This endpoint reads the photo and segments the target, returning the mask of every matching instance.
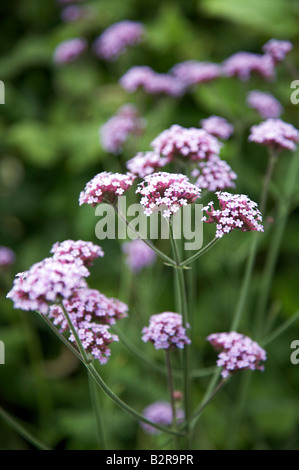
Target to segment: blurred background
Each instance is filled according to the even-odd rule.
[[[124,171],[124,162],[141,150],[146,151],[154,137],[173,124],[196,128],[200,120],[212,114],[223,116],[235,126],[236,133],[224,146],[221,154],[238,175],[237,190],[258,201],[267,161],[266,149],[247,141],[249,127],[261,118],[246,106],[246,93],[253,88],[271,92],[284,106],[283,120],[299,128],[299,107],[290,102],[290,82],[299,77],[296,71],[299,65],[299,3],[294,0],[225,0],[190,0],[186,2],[147,0],[89,0],[79,2],[85,13],[73,21],[63,20],[63,6],[55,0],[0,0],[0,79],[5,83],[5,104],[0,106],[0,244],[13,250],[16,258],[12,265],[0,267],[0,339],[5,345],[5,365],[0,365],[0,405],[37,437],[54,449],[95,449],[99,448],[86,371],[59,341],[35,313],[15,310],[6,295],[12,286],[14,275],[46,257],[55,241],[83,239],[98,242],[95,236],[96,216],[91,206],[78,206],[78,198],[86,183],[99,171]],[[205,410],[197,427],[194,445],[196,449],[299,449],[299,408],[298,404],[299,366],[290,363],[291,342],[299,338],[299,323],[295,323],[266,347],[268,356],[265,372],[254,374],[247,394],[242,394],[242,377],[236,376]],[[193,366],[197,369],[214,366],[217,357],[205,338],[209,333],[229,330],[236,303],[252,234],[236,232],[225,239],[193,266],[196,276],[189,284],[189,293],[192,303],[192,339],[194,347]],[[127,93],[119,84],[120,77],[133,65],[146,65],[163,74],[180,61],[194,60],[220,63],[238,51],[261,53],[262,46],[271,38],[291,40],[294,47],[287,60],[277,67],[277,79],[272,83],[255,76],[247,82],[224,78],[195,87],[180,98]],[[89,284],[109,296],[118,297],[129,305],[129,317],[119,322],[119,327],[136,347],[157,363],[163,364],[164,356],[141,342],[141,330],[152,314],[175,309],[172,272],[159,261],[135,275],[127,268],[119,240],[100,241],[106,256],[95,262]],[[169,400],[164,374],[137,359],[123,343],[112,344],[112,355],[108,364],[98,368],[112,390],[139,412],[156,400]],[[265,334],[280,326],[298,310],[299,194],[298,190],[293,196],[271,288]],[[108,449],[134,449],[167,448],[167,436],[147,436],[135,420],[116,407],[107,397],[99,393]],[[99,129],[123,104],[133,103],[147,125],[143,134],[127,142],[121,154],[116,156],[105,151],[99,139]],[[143,22],[146,32],[144,40],[113,62],[101,60],[92,52],[92,43],[109,25],[127,19]],[[250,336],[254,311],[271,230],[260,245],[251,292],[242,319],[239,331]],[[63,40],[83,36],[89,44],[88,50],[74,62],[58,65],[52,60],[55,49]],[[281,156],[274,176],[275,186],[269,197],[268,216],[274,215],[279,194],[287,185],[286,176],[292,156],[287,152]],[[0,418],[0,448],[4,450],[35,448]],[[194,404],[202,399],[210,377],[194,378]],[[236,417],[236,404],[242,405],[242,395],[245,400],[244,411]],[[167,240],[158,245],[168,253]],[[214,228],[208,226],[206,237],[210,238]]]

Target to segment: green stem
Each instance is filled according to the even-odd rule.
[[[33,445],[35,447],[40,450],[51,450],[49,447],[36,438],[28,431],[14,418],[1,407],[0,408],[0,415],[2,419],[27,441]]]
[[[185,284],[184,273],[181,264],[180,256],[178,248],[175,240],[173,234],[173,228],[170,222],[170,239],[172,247],[173,254],[175,261],[175,274],[177,290],[179,305],[179,311],[182,316],[183,324],[186,328],[188,325],[188,317],[187,300]],[[190,348],[186,344],[182,352],[183,354],[183,363],[184,385],[184,394],[185,416],[186,421],[188,424],[191,414],[192,405],[191,400],[191,385],[190,362]],[[187,427],[187,435],[189,432],[188,425]]]
[[[296,321],[299,319],[299,311],[297,311],[287,320],[281,325],[278,327],[265,338],[261,341],[260,340],[260,344],[262,347],[266,347],[269,343],[273,341],[285,331]]]
[[[166,358],[167,378],[168,386],[170,401],[172,412],[172,428],[177,431],[176,405],[175,407],[174,390],[173,381],[172,368],[171,361],[170,352],[171,351],[167,350],[165,352]],[[175,449],[178,449],[178,440],[176,436],[175,439]]]
[[[99,449],[103,450],[107,450],[107,447],[105,433],[105,429],[102,416],[102,411],[100,407],[98,392],[98,388],[97,388],[95,383],[93,379],[92,381],[90,374],[89,376],[89,380],[90,394],[92,405],[94,411],[94,415],[96,420],[97,431],[99,444]]]
[[[215,237],[212,241],[211,241],[204,247],[196,253],[184,261],[180,263],[181,268],[190,264],[196,260],[201,256],[204,254],[217,243],[220,239]]]

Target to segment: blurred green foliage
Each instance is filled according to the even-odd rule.
[[[96,218],[92,207],[78,207],[79,192],[98,171],[123,169],[125,161],[140,150],[148,150],[151,140],[170,125],[197,126],[200,119],[212,114],[221,115],[232,121],[236,129],[236,136],[224,146],[222,155],[238,174],[237,192],[248,194],[251,199],[258,200],[266,163],[266,150],[246,141],[249,128],[259,117],[245,106],[246,91],[256,88],[271,91],[283,104],[285,111],[282,118],[299,128],[298,107],[290,103],[290,83],[295,78],[287,65],[278,66],[277,81],[269,84],[255,77],[247,83],[224,79],[200,86],[178,100],[127,94],[118,84],[119,77],[131,66],[145,64],[162,73],[167,72],[175,63],[191,59],[221,62],[240,49],[259,53],[263,44],[272,37],[291,40],[295,46],[287,62],[295,66],[299,64],[298,2],[290,0],[253,0],[242,2],[235,0],[146,1],[128,0],[85,0],[90,12],[86,19],[66,24],[60,18],[61,9],[55,0],[1,0],[0,61],[0,79],[5,82],[6,102],[0,108],[0,244],[14,249],[17,259],[15,265],[0,272],[0,338],[6,347],[6,365],[0,365],[0,404],[34,434],[54,449],[98,449],[96,424],[93,414],[86,371],[64,348],[35,313],[16,311],[5,297],[12,284],[15,273],[26,270],[35,262],[48,256],[53,243],[67,239],[82,239],[95,241]],[[242,383],[241,376],[235,377],[204,412],[196,431],[194,446],[198,449],[224,449],[231,446],[230,438],[235,432],[234,446],[238,449],[299,449],[299,409],[298,405],[299,367],[290,363],[290,343],[299,337],[298,322],[267,346],[268,359],[265,372],[254,374],[247,398],[244,415],[238,429],[234,420],[234,412]],[[195,353],[192,361],[195,369],[214,365],[216,356],[204,339],[211,332],[228,330],[236,303],[252,234],[232,233],[193,266],[196,278],[188,280],[189,295],[192,300],[192,339]],[[164,356],[141,342],[141,330],[151,314],[175,309],[172,272],[160,262],[136,276],[131,275],[125,265],[119,241],[101,242],[106,255],[93,266],[90,284],[110,296],[116,296],[130,305],[130,316],[118,324],[135,346],[163,365]],[[112,356],[107,365],[98,368],[112,390],[140,412],[153,401],[168,398],[165,376],[139,361],[121,342],[112,345]],[[144,23],[147,33],[143,43],[131,49],[114,63],[107,63],[96,58],[91,51],[72,65],[58,66],[53,63],[53,51],[61,40],[84,35],[90,43],[109,25],[123,19],[137,20]],[[299,195],[295,193],[272,285],[265,334],[281,324],[298,310],[298,265]],[[145,434],[134,420],[116,407],[106,396],[98,393],[109,449],[145,449],[163,446],[168,437],[154,438]],[[126,102],[133,102],[147,122],[146,134],[129,142],[120,158],[105,153],[99,141],[98,129]],[[240,328],[242,332],[250,334],[269,234],[261,242],[251,291]],[[278,198],[286,183],[285,178],[291,156],[285,153],[279,162],[269,200],[269,215],[274,213]],[[16,431],[0,420],[0,449],[32,449]],[[196,404],[202,399],[209,377],[195,379],[193,399]],[[167,241],[159,242],[160,249],[169,251]],[[213,237],[211,227],[207,227],[206,237]],[[181,358],[177,354],[174,364],[179,367]]]

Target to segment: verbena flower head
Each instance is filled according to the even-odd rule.
[[[144,409],[142,413],[145,418],[156,424],[163,426],[171,426],[173,422],[173,413],[171,405],[165,401],[158,401],[153,403]],[[158,429],[143,422],[139,422],[144,431],[149,434],[159,434],[161,431]],[[185,417],[183,410],[177,408],[176,413],[177,422],[182,422]]]
[[[279,101],[269,92],[262,92],[258,90],[254,90],[249,92],[247,96],[247,105],[252,108],[256,110],[263,119],[273,118],[277,118],[283,113],[283,108]]]
[[[266,351],[262,348],[254,341],[248,337],[233,331],[228,333],[223,332],[221,333],[215,333],[208,336],[207,339],[214,348],[221,351],[218,356],[217,365],[218,366],[223,368],[221,375],[225,378],[230,374],[238,371],[247,369],[264,371],[264,366],[262,362],[266,361]]]
[[[198,187],[202,189],[206,189],[210,191],[222,190],[229,188],[235,188],[235,184],[234,181],[237,177],[236,173],[232,171],[232,170],[228,163],[222,160],[217,156],[212,156],[208,161],[198,162],[197,167],[192,171],[191,175],[197,178],[194,184]]]
[[[75,38],[73,39],[67,40],[59,44],[56,48],[54,52],[54,62],[61,64],[75,61],[87,48],[87,41],[83,38]]]
[[[138,186],[136,192],[141,194],[142,196],[140,203],[144,208],[144,213],[149,216],[155,211],[161,209],[163,217],[168,218],[177,212],[181,207],[194,202],[200,197],[200,189],[192,185],[186,175],[163,172],[159,172],[146,176],[144,179]]]
[[[270,55],[275,63],[278,63],[284,60],[287,54],[292,50],[293,46],[291,42],[286,40],[282,40],[272,39],[267,42],[267,43],[263,45],[262,49],[266,54]]]
[[[225,234],[229,233],[235,229],[239,229],[242,231],[263,231],[263,226],[259,223],[263,220],[261,214],[257,207],[257,203],[250,200],[247,195],[239,194],[231,194],[227,192],[218,191],[216,194],[218,198],[220,209],[215,209],[213,201],[201,210],[205,211],[208,217],[205,216],[201,219],[207,223],[216,223],[216,237],[220,238]]]
[[[117,202],[118,197],[123,195],[133,184],[135,176],[129,173],[125,174],[106,172],[101,172],[95,176],[92,180],[87,183],[85,189],[80,193],[79,202],[79,206],[85,203],[94,206],[103,202],[114,204]]]
[[[163,94],[174,96],[181,96],[185,90],[185,84],[170,74],[161,74],[156,72],[148,66],[132,66],[120,79],[120,85],[129,93],[135,92],[138,88],[142,88],[146,93],[154,95]]]
[[[126,304],[115,298],[109,298],[97,290],[86,287],[75,290],[70,298],[63,301],[64,308],[66,309],[70,316],[76,323],[78,322],[87,321],[105,325],[114,325],[117,320],[127,317],[128,307]],[[68,329],[68,324],[63,313],[63,310],[58,306],[51,306],[50,310],[49,317],[54,319],[53,323],[60,326],[63,332]]]
[[[129,172],[141,178],[143,178],[148,175],[151,174],[165,166],[169,162],[168,158],[159,156],[161,154],[151,151],[146,152],[138,152],[136,156],[126,162],[126,166]]]
[[[5,246],[0,246],[0,267],[6,267],[11,265],[14,264],[16,259],[15,254],[13,250]]]
[[[125,52],[128,47],[136,44],[141,41],[145,31],[142,23],[128,20],[124,20],[110,26],[95,40],[94,47],[95,53],[101,58],[111,61],[116,59]]]
[[[138,135],[143,132],[145,125],[145,120],[140,117],[136,109],[133,105],[128,104],[123,106],[117,111],[116,115],[112,116],[105,124],[101,126],[99,131],[101,143],[105,151],[115,154],[118,154],[122,152],[125,143],[131,135]]]
[[[153,264],[156,260],[156,253],[147,245],[141,239],[137,239],[124,243],[122,246],[122,250],[126,255],[126,262],[130,269],[135,273],[137,273],[146,267]]]
[[[188,159],[193,161],[208,160],[213,155],[219,155],[222,144],[213,136],[203,129],[195,128],[185,128],[178,125],[172,125],[171,127],[160,134],[152,141],[151,145],[156,152],[172,160],[178,158]]]
[[[186,334],[186,328],[182,324],[182,317],[180,314],[171,312],[165,312],[153,315],[150,317],[149,326],[143,328],[142,333],[143,334],[142,339],[145,342],[151,342],[157,350],[162,349],[170,350],[175,349],[182,349],[187,345],[191,343],[191,341]]]
[[[61,14],[61,18],[64,22],[68,23],[77,21],[87,17],[88,11],[87,9],[81,6],[73,5],[69,5],[62,10]]]
[[[170,72],[175,76],[188,87],[194,85],[211,81],[217,78],[222,75],[222,67],[217,64],[209,62],[201,62],[193,60],[189,60],[175,65]]]
[[[291,151],[296,151],[296,145],[299,141],[299,132],[294,126],[279,119],[269,119],[259,124],[252,126],[250,130],[250,134],[248,140],[259,144],[267,146],[281,152],[284,148]]]
[[[86,267],[81,263],[73,262],[67,263],[63,263],[53,258],[47,258],[42,261],[35,264],[27,271],[16,275],[12,289],[7,295],[14,303],[14,307],[18,309],[25,310],[38,311],[42,314],[48,313],[50,303],[56,303],[63,299],[69,299],[73,294],[74,290],[86,286],[84,278],[88,277],[90,273]]]
[[[101,247],[92,243],[93,242],[79,240],[75,241],[71,240],[66,240],[62,242],[56,242],[53,246],[50,252],[53,253],[53,258],[61,262],[65,262],[67,263],[77,261],[81,262],[87,266],[91,265],[94,260],[99,257],[103,257],[104,253]]]
[[[235,76],[243,81],[248,81],[250,78],[252,73],[256,73],[267,80],[272,80],[275,76],[275,66],[273,61],[270,55],[264,54],[264,55],[247,52],[239,52],[226,59],[223,63],[224,74],[228,77]]]
[[[226,140],[230,138],[234,131],[234,127],[227,120],[223,118],[218,116],[213,115],[209,117],[200,121],[200,124],[204,130],[218,138],[224,140]]]

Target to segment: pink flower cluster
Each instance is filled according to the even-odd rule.
[[[299,132],[294,126],[279,119],[269,119],[259,124],[252,126],[250,130],[250,134],[248,140],[256,143],[270,147],[277,151],[281,151],[285,149],[292,151],[296,150],[296,145],[299,141]]]
[[[213,115],[209,117],[200,121],[202,128],[210,134],[220,139],[225,140],[229,139],[234,132],[234,128],[225,118],[218,116]]]
[[[128,47],[140,42],[145,32],[142,23],[128,20],[124,20],[110,26],[95,40],[94,47],[95,53],[101,58],[111,61],[116,59],[125,52]]]
[[[250,338],[233,331],[228,333],[215,333],[208,336],[207,339],[210,343],[217,351],[221,351],[218,356],[217,366],[223,368],[221,375],[225,378],[230,374],[240,370],[259,370],[264,371],[264,366],[260,363],[266,361],[266,351]]]
[[[272,57],[273,60],[276,64],[284,60],[287,54],[292,50],[293,46],[291,42],[286,40],[282,40],[272,39],[265,44],[264,44],[262,48],[265,53]]]
[[[11,265],[14,264],[15,260],[15,254],[13,250],[5,246],[0,246],[0,267],[6,267]]]
[[[212,135],[203,129],[191,127],[192,128],[185,128],[178,125],[172,125],[171,127],[160,134],[152,141],[151,145],[155,151],[171,160],[178,158],[188,159],[194,161],[208,160],[211,156],[219,154],[222,144]]]
[[[53,246],[50,252],[53,254],[53,258],[56,260],[67,263],[78,262],[82,262],[86,266],[91,265],[96,258],[105,256],[101,247],[92,243],[93,242],[79,240],[75,241],[71,240],[66,240],[62,242],[56,242]]]
[[[156,424],[164,426],[171,426],[173,422],[173,413],[171,405],[167,402],[163,401],[158,401],[153,403],[144,409],[142,413],[145,418]],[[156,428],[145,423],[141,422],[141,426],[146,433],[151,434],[158,434],[161,432]],[[182,422],[185,417],[183,410],[177,408],[176,412],[176,416],[177,422]]]
[[[81,192],[79,198],[79,205],[85,204],[89,204],[93,206],[103,202],[114,204],[116,204],[118,197],[123,195],[133,184],[135,176],[129,173],[126,174],[114,173],[104,171],[98,174],[86,184],[84,191]]]
[[[258,90],[254,90],[249,92],[247,96],[247,105],[257,111],[263,119],[274,118],[278,118],[283,111],[282,105],[280,103],[271,93],[267,92],[262,92]]]
[[[252,73],[255,73],[268,80],[274,79],[275,75],[275,65],[271,56],[267,54],[256,54],[248,52],[238,52],[233,55],[224,61],[223,64],[224,75],[228,77],[236,76],[238,78],[243,81],[248,81]]]
[[[138,135],[142,133],[145,127],[145,120],[140,117],[136,109],[133,105],[128,104],[121,107],[114,116],[113,116],[99,129],[101,143],[105,151],[115,154],[119,154],[123,151],[123,146],[131,135]]]
[[[87,47],[87,41],[83,38],[73,38],[75,39],[70,39],[63,42],[59,44],[56,48],[54,52],[54,60],[57,64],[61,64],[74,61],[85,51]]]
[[[210,191],[222,190],[226,188],[235,188],[235,184],[234,181],[237,177],[236,173],[232,171],[231,167],[223,160],[222,160],[217,156],[212,156],[208,161],[198,162],[197,167],[192,171],[191,175],[197,178],[194,184],[198,187],[202,189],[206,189]]]
[[[128,306],[117,299],[111,298],[107,298],[104,294],[94,289],[85,288],[76,290],[70,299],[63,301],[63,305],[67,312],[78,334],[83,346],[86,351],[99,360],[101,364],[105,364],[110,356],[111,352],[108,346],[114,341],[118,341],[118,337],[109,331],[109,326],[115,324],[116,321],[127,316]],[[61,333],[68,331],[69,327],[63,311],[62,307],[58,305],[54,305],[50,307],[49,318],[52,319],[54,325],[59,327]],[[75,342],[74,334],[70,334],[69,339],[71,342]]]
[[[161,157],[158,153],[151,151],[146,152],[140,152],[134,157],[126,162],[126,166],[129,172],[141,178],[143,178],[148,175],[160,169],[166,165],[170,161],[165,157]]]
[[[159,172],[146,176],[142,182],[138,186],[136,192],[141,194],[142,196],[140,203],[144,208],[144,212],[147,216],[151,215],[154,211],[161,209],[163,217],[168,218],[177,212],[181,207],[196,202],[194,201],[200,197],[200,189],[192,185],[186,175],[163,172]]]
[[[160,94],[164,94],[177,97],[182,95],[185,90],[185,84],[175,77],[169,74],[158,73],[147,66],[132,66],[120,79],[120,85],[129,93],[135,92],[138,88],[142,88],[146,93],[154,95]]]
[[[122,251],[126,254],[126,262],[130,269],[135,273],[137,273],[147,266],[151,265],[155,262],[156,258],[156,253],[147,245],[141,239],[137,239],[124,243],[122,247]]]
[[[222,67],[217,64],[209,62],[202,62],[193,60],[189,60],[175,65],[170,72],[188,87],[198,84],[208,82],[213,80],[217,78],[222,75]]]
[[[263,220],[260,212],[257,208],[257,204],[249,199],[247,195],[233,194],[226,192],[217,191],[216,194],[218,198],[220,209],[214,209],[214,203],[211,202],[201,210],[205,211],[208,217],[204,216],[202,220],[207,223],[216,223],[216,237],[220,238],[225,234],[230,232],[235,229],[239,229],[242,231],[263,231],[263,227],[259,222]]]
[[[187,345],[191,343],[191,341],[186,335],[186,328],[183,327],[182,322],[182,317],[180,314],[171,312],[165,312],[153,315],[150,317],[149,326],[143,328],[142,333],[143,334],[142,339],[145,342],[151,342],[157,350],[160,349],[164,349],[169,350],[178,348],[183,349]]]

